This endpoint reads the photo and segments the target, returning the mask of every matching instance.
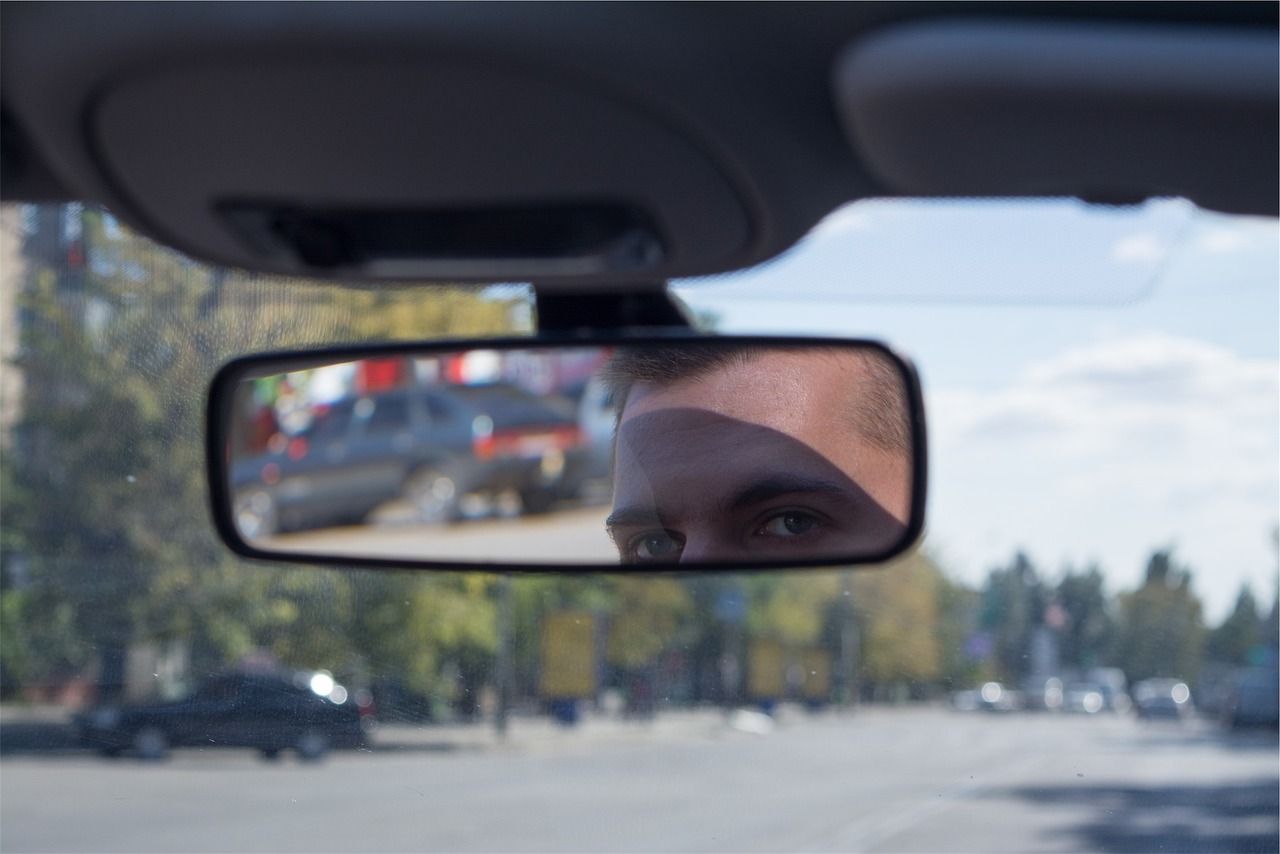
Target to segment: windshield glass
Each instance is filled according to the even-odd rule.
[[[137,236],[101,209],[76,205],[5,206],[0,224],[2,403],[0,423],[0,814],[5,849],[26,851],[753,850],[1049,851],[1274,850],[1280,845],[1277,761],[1277,497],[1280,492],[1280,248],[1275,221],[1213,215],[1167,200],[1130,214],[1156,217],[1138,228],[1120,212],[1063,203],[1078,229],[1048,209],[1029,217],[984,202],[851,206],[773,266],[676,288],[705,327],[728,332],[815,333],[885,338],[916,358],[925,388],[931,443],[929,534],[918,549],[888,566],[836,571],[598,576],[350,571],[243,563],[216,540],[207,508],[202,427],[205,388],[222,361],[252,351],[361,342],[529,334],[534,324],[525,287],[348,289],[211,268]],[[382,400],[301,411],[279,395],[272,416],[318,437],[402,417]],[[866,259],[890,290],[859,290],[843,260],[862,218],[892,230],[894,251]],[[997,253],[1017,254],[1008,268],[1053,287],[935,289],[947,270],[978,270]],[[598,387],[565,411],[593,435],[613,429]],[[912,256],[912,232],[952,252],[942,269]],[[1035,257],[1035,246],[1072,246],[1079,268],[1065,277],[1062,255]],[[1013,219],[1018,241],[991,241]],[[1139,279],[1107,279],[1116,264]]]

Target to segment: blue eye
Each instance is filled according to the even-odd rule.
[[[652,531],[635,536],[627,544],[627,554],[630,559],[637,562],[650,561],[669,561],[678,558],[683,548],[683,540],[667,531]]]

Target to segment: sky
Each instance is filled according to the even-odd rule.
[[[721,332],[797,333],[880,338],[915,360],[925,388],[931,455],[927,546],[950,573],[975,585],[1021,548],[1053,579],[1068,565],[1099,564],[1113,593],[1138,586],[1151,550],[1173,545],[1178,560],[1190,567],[1211,624],[1227,616],[1243,583],[1266,605],[1277,592],[1277,558],[1271,532],[1280,521],[1280,225],[1277,220],[1212,214],[1176,199],[1130,208],[1101,208],[1070,201],[988,202],[867,201],[836,211],[791,253],[761,269],[677,285],[677,293],[696,309],[712,311]]]

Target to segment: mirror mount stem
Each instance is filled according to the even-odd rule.
[[[671,296],[664,283],[654,283],[621,288],[612,288],[589,292],[534,285],[539,333],[588,334],[604,331],[640,328],[648,329],[669,328],[692,330],[694,325],[686,309]]]

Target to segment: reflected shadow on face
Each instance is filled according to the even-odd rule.
[[[626,418],[617,434],[613,512],[606,522],[623,564],[780,561],[860,558],[887,551],[900,540],[907,527],[848,474],[810,446],[778,430],[695,408],[668,408]]]

